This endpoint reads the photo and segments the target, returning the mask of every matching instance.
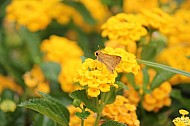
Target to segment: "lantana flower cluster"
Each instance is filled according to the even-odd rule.
[[[140,122],[137,118],[136,110],[136,106],[130,103],[128,99],[122,96],[118,95],[117,94],[115,102],[113,103],[108,105],[107,104],[103,110],[102,115],[110,119],[120,122],[127,124],[129,126],[140,126]]]
[[[11,100],[7,99],[5,100],[3,100],[0,104],[0,110],[2,110],[4,112],[14,112],[16,110],[17,106],[15,102]]]
[[[148,0],[144,1],[140,0],[124,0],[123,3],[123,8],[124,12],[128,13],[132,13],[136,12],[135,13],[139,12],[143,9],[150,9],[157,8],[161,6],[163,6],[163,8],[162,9],[168,12],[173,12],[177,7],[177,1],[173,0]],[[184,4],[188,9],[188,5],[186,5],[189,2],[187,1],[186,1],[182,3],[187,3],[185,4]]]
[[[132,54],[127,52],[123,49],[118,48],[114,49],[109,47],[107,47],[103,50],[101,50],[102,52],[103,53],[111,55],[120,56],[121,58],[121,60],[119,64],[117,65],[113,74],[108,70],[105,64],[97,60],[89,59],[91,58],[86,59],[82,65],[81,69],[79,69],[75,77],[75,82],[79,82],[79,83],[82,87],[86,87],[88,88],[87,91],[89,96],[93,97],[97,97],[100,93],[101,92],[106,92],[110,91],[110,87],[112,86],[116,86],[116,87],[118,86],[113,83],[115,83],[115,79],[117,76],[117,72],[123,72],[137,74],[140,68],[138,64],[137,65],[136,57]]]
[[[110,41],[111,40],[116,40],[120,43],[126,46],[130,43],[137,41],[143,36],[144,36],[148,33],[147,32],[144,26],[143,28],[142,20],[139,15],[130,14],[120,13],[116,15],[109,18],[101,27],[103,31],[102,32],[102,37],[108,37]]]
[[[174,125],[177,126],[190,126],[190,121],[189,117],[185,116],[189,114],[189,112],[185,110],[181,109],[180,111],[179,109],[179,113],[183,116],[175,118],[173,121]]]
[[[49,1],[43,0],[34,0],[30,1],[24,0],[13,0],[10,5],[6,8],[6,12],[7,14],[6,16],[7,20],[12,21],[16,21],[19,26],[23,26],[27,27],[30,31],[35,31],[45,29],[47,26],[51,21],[50,13],[54,5],[57,4],[58,0],[47,0]]]
[[[18,94],[22,94],[23,92],[22,88],[15,82],[13,78],[7,76],[1,75],[0,76],[0,94],[1,94],[3,90],[8,89],[9,89],[18,93]]]
[[[30,31],[34,32],[36,31],[45,29],[52,21],[54,19],[58,21],[59,23],[64,25],[69,23],[71,20],[86,31],[89,31],[95,29],[89,25],[91,24],[86,23],[86,22],[80,14],[75,8],[64,3],[58,0],[47,0],[49,1],[43,0],[33,0],[27,1],[13,0],[6,9],[6,14],[7,12],[6,19],[9,21],[17,21],[15,22],[19,25],[17,26],[23,26],[27,27]],[[100,0],[94,1],[93,4],[87,0],[79,0],[89,11],[94,19],[96,20],[98,25],[102,23],[106,18],[106,17],[110,15],[107,8],[106,7],[102,5]],[[98,29],[101,29],[96,26],[94,27]],[[52,12],[52,8],[54,9]],[[99,9],[94,9],[97,8]]]
[[[134,54],[128,52],[121,48],[118,48],[114,49],[110,47],[106,47],[103,51],[102,49],[102,52],[107,54],[120,56],[121,58],[121,62],[117,65],[115,70],[119,73],[121,72],[126,73],[133,73],[135,75],[139,72],[140,68],[140,67],[137,62],[136,57]]]
[[[25,83],[33,92],[34,90],[35,95],[39,96],[38,92],[40,92],[49,93],[50,91],[49,83],[47,81],[40,67],[41,66],[35,65],[31,70],[31,71],[26,72],[23,77]]]
[[[169,65],[169,66],[180,69],[186,71],[190,71],[190,65],[189,67],[190,61],[190,59],[188,58],[190,55],[190,47],[186,46],[185,47],[182,43],[181,45],[178,45],[170,47],[165,49],[158,55],[157,60],[159,62],[163,64]],[[186,83],[190,82],[190,78],[182,75],[177,75],[173,76],[170,80],[171,84]],[[177,56],[177,61],[176,59]]]
[[[118,85],[114,84],[115,82],[115,78],[117,77],[117,73],[115,71],[113,74],[109,72],[105,65],[99,61],[98,60],[94,60],[89,58],[88,57],[82,65],[81,69],[78,70],[76,75],[74,79],[75,82],[79,82],[79,83],[82,87],[86,87],[87,88],[87,92],[89,96],[93,97],[97,97],[100,93],[101,92],[106,92],[110,91],[110,87],[112,86],[116,86]]]
[[[142,9],[141,12],[142,15],[146,21],[146,24],[143,24],[146,26],[153,29],[158,29],[161,33],[166,34],[167,34],[172,31],[170,31],[170,30],[172,26],[170,25],[173,20],[172,16],[171,16],[162,10],[163,9],[158,8],[155,8],[151,9]]]
[[[129,99],[130,103],[131,103],[137,106],[141,99],[142,101],[143,107],[148,111],[152,111],[156,112],[158,111],[165,106],[170,106],[171,104],[170,93],[172,89],[171,85],[170,83],[166,81],[162,83],[159,87],[155,88],[150,94],[145,94],[142,100],[140,96],[141,95],[146,92],[143,89],[143,76],[142,72],[139,72],[135,78],[135,82],[140,89],[138,90],[140,91],[136,91],[133,86],[129,83],[127,83],[127,85],[129,88],[129,90],[125,90],[125,92],[124,96],[125,96]],[[156,73],[154,70],[150,69],[148,71],[150,79],[149,82],[147,89],[150,89],[151,82]]]
[[[174,46],[179,44],[183,44],[182,43],[187,46],[190,46],[190,38],[189,33],[190,35],[190,28],[189,30],[190,24],[190,10],[186,9],[182,9],[184,8],[178,10],[174,13],[172,22],[170,24],[174,25],[173,26],[171,32],[167,34],[168,40],[168,45],[169,47]]]
[[[59,75],[58,80],[60,82],[62,90],[66,92],[71,92],[76,89],[78,89],[78,86],[75,86],[73,83],[73,78],[75,74],[77,69],[80,68],[81,64],[80,56],[84,55],[83,54],[83,52],[80,48],[75,41],[72,41],[64,37],[61,37],[53,35],[54,36],[50,36],[50,38],[45,40],[41,43],[41,50],[44,54],[44,60],[47,61],[55,62],[61,65],[61,71]]]

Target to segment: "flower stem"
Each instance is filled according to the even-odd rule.
[[[84,126],[84,119],[81,119],[81,126]]]
[[[100,119],[102,111],[105,105],[104,103],[105,97],[105,95],[107,94],[103,93],[101,95],[101,100],[99,106],[98,104],[98,109],[97,116],[95,121],[94,126],[98,126]],[[97,99],[98,101],[98,98]]]

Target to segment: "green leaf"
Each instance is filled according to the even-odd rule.
[[[100,95],[105,94],[104,102],[106,104],[104,105],[109,104],[110,104],[114,102],[116,98],[115,87],[111,87],[109,92],[103,93]]]
[[[87,9],[81,2],[73,1],[66,0],[62,2],[64,3],[75,8],[82,16],[84,20],[85,21],[87,22],[85,23],[93,24],[97,23],[96,22],[93,18],[90,13]]]
[[[41,63],[40,66],[43,72],[47,78],[48,80],[55,81],[56,83],[59,74],[61,70],[61,68],[59,64],[58,63],[50,62],[43,62],[45,63]]]
[[[31,99],[28,101],[23,102],[18,106],[28,108],[36,111],[44,115],[45,115],[56,122],[64,126],[68,126],[69,120],[69,113],[67,109],[67,108],[49,96],[45,95],[44,94],[45,98],[39,98]]]
[[[61,102],[54,98],[49,95],[42,92],[39,92],[40,95],[44,98],[54,103],[55,103],[61,107],[62,107],[62,110],[65,115],[66,119],[69,120],[69,111],[68,110]]]
[[[172,91],[170,95],[172,97],[176,99],[183,105],[188,108],[189,108],[190,103],[190,99],[185,98],[181,95],[181,91],[177,89],[172,89]]]
[[[75,115],[81,119],[84,119],[82,120],[86,119],[87,119],[87,118],[90,114],[90,112],[89,111],[86,111],[82,112],[76,112]]]
[[[54,121],[53,121],[46,116],[40,114],[36,114],[38,115],[35,115],[34,122],[33,120],[32,126],[56,126]]]
[[[150,92],[147,88],[148,83],[149,85],[149,76],[147,68],[145,68],[147,67],[143,68],[142,73],[143,71],[143,91],[145,91],[145,93],[150,93]]]
[[[115,84],[117,84],[119,87],[124,89],[127,90],[129,89],[124,83],[120,81],[116,81]]]
[[[156,53],[156,47],[152,45],[147,45],[143,47],[141,54],[142,59],[147,60],[152,60],[154,57]]]
[[[151,90],[152,90],[158,87],[165,81],[172,77],[174,74],[174,73],[166,71],[161,70],[163,71],[158,72],[154,78],[151,83]]]
[[[72,92],[70,96],[74,99],[78,99],[82,101],[83,103],[84,101],[84,105],[85,104],[87,108],[91,109],[93,112],[97,112],[97,108],[95,104],[95,100],[94,99],[96,98],[89,98],[86,93],[86,90],[79,90]]]
[[[104,123],[100,126],[127,126],[127,125],[119,122],[113,121],[108,121]]]
[[[23,41],[26,43],[27,49],[28,49],[32,59],[33,59],[34,63],[40,63],[42,59],[42,56],[40,50],[39,46],[40,48],[40,43],[41,41],[39,35],[37,33],[33,33],[29,31],[25,28],[24,27],[20,27],[19,32],[20,36],[21,36]]]
[[[184,75],[185,76],[190,77],[190,72],[188,72],[174,68],[161,64],[147,61],[143,60],[137,59],[138,62],[146,65],[158,68],[171,72],[178,74]]]
[[[139,88],[136,84],[134,79],[134,75],[131,73],[125,74],[126,77],[128,82],[130,83],[135,90],[139,90]]]

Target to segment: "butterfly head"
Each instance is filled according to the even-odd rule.
[[[97,52],[96,50],[95,54],[94,52],[95,56],[99,56],[100,52],[101,53],[99,49]]]

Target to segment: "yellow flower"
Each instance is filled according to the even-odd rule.
[[[161,33],[168,34],[171,32],[171,27],[174,25],[171,25],[171,23],[173,20],[173,18],[168,14],[159,8],[154,8],[150,10],[148,9],[142,9],[141,12],[142,15],[146,21],[146,24],[143,24],[146,26],[153,29],[158,29]]]
[[[161,7],[164,10],[168,12],[173,12],[177,7],[177,2],[173,0],[124,0],[123,7],[124,12],[129,13],[139,12],[143,9],[152,9],[157,7]]]
[[[189,112],[185,110],[179,110],[179,113],[183,115],[180,117],[175,118],[173,121],[173,122],[175,126],[190,126],[190,121],[189,117],[185,117],[185,115],[189,114]]]
[[[122,80],[126,83],[130,90],[128,92],[127,89],[124,93],[124,97],[125,95],[129,100],[129,102],[137,106],[140,101],[141,100],[142,100],[143,107],[148,111],[152,111],[156,112],[160,110],[162,107],[166,106],[170,106],[171,104],[170,93],[172,89],[171,84],[168,82],[167,81],[162,83],[159,87],[155,88],[150,94],[146,94],[144,93],[142,85],[143,83],[143,76],[142,72],[139,72],[135,77],[135,82],[140,89],[139,88],[139,92],[135,91],[135,90],[131,85],[131,84],[126,82],[125,78],[122,78]],[[149,77],[149,83],[146,88],[149,89],[152,81],[156,73],[153,69],[149,69],[148,71]],[[141,97],[139,96],[144,94],[144,95],[143,99],[140,99]]]
[[[100,93],[100,89],[98,88],[88,88],[87,92],[89,96],[93,97],[97,97]]]
[[[178,113],[182,114],[182,116],[188,115],[190,113],[187,111],[182,109],[178,111],[180,112]]]
[[[79,87],[73,84],[73,78],[75,74],[77,69],[80,68],[81,64],[80,56],[84,55],[82,51],[75,41],[68,40],[67,38],[53,35],[49,37],[51,38],[49,39],[47,39],[42,42],[41,47],[42,52],[44,52],[44,58],[45,60],[55,62],[60,64],[61,66],[61,71],[59,75],[58,80],[60,82],[62,90],[66,92],[71,92],[74,90],[79,89]],[[83,81],[85,81],[85,78],[83,78]]]
[[[15,82],[13,79],[13,78],[6,76],[0,75],[0,95],[4,89],[10,89],[20,94],[24,93],[23,92],[22,88],[17,84]]]
[[[106,105],[102,112],[102,115],[112,120],[113,120],[127,124],[129,126],[140,126],[140,122],[137,118],[136,112],[136,108],[135,105],[130,104],[129,101],[129,100],[122,96],[118,95],[117,94],[116,99],[113,104]]]
[[[16,22],[20,27],[21,25],[27,27],[30,31],[34,32],[40,30],[42,30],[46,28],[49,23],[50,25],[51,19],[50,13],[55,4],[56,4],[60,1],[56,0],[50,0],[46,1],[46,0],[23,1],[17,0],[13,0],[10,4],[6,9],[6,14],[7,12],[6,18],[7,20],[12,21],[16,21]]]
[[[38,96],[39,95],[38,92],[50,93],[48,92],[50,92],[50,88],[48,83],[44,76],[44,75],[41,69],[38,65],[34,65],[34,66],[31,71],[25,73],[23,77],[25,84],[33,91],[34,89],[34,94]]]
[[[130,73],[130,72],[136,75],[140,69],[139,65],[137,63],[135,55],[127,52],[123,49],[119,48],[114,49],[110,47],[107,47],[103,50],[101,51],[107,54],[120,56],[121,57],[121,61],[116,67],[116,71],[119,72],[123,72]]]
[[[67,107],[70,113],[70,119],[69,126],[77,126],[81,124],[81,119],[75,115],[76,112],[80,112],[82,111],[78,108],[73,107],[75,106],[70,105]],[[91,111],[87,109],[87,111],[89,111],[91,113],[89,117],[86,119],[85,118],[84,125],[85,126],[92,126],[94,123],[96,118],[95,113],[94,113]]]
[[[102,24],[111,14],[108,9],[108,7],[104,6],[104,3],[103,5],[101,0],[96,0],[92,2],[88,0],[79,0],[80,2],[84,4],[84,5],[88,10],[92,16],[96,21],[96,24],[94,26],[88,27],[86,26],[87,22],[86,24],[84,19],[82,24],[81,22],[81,28],[82,26],[85,30],[85,27],[87,27],[87,30],[91,31],[95,29],[95,30],[100,31],[100,28]],[[76,19],[76,24],[77,22],[77,17]]]
[[[175,45],[177,46],[173,46],[165,49],[157,56],[157,61],[163,64],[169,65],[169,66],[180,69],[186,71],[190,71],[190,65],[189,67],[190,61],[188,57],[189,55],[190,57],[190,47],[182,45]],[[177,75],[173,76],[170,80],[171,84],[185,83],[189,83],[190,82],[190,78],[182,75]],[[177,60],[176,61],[176,56],[179,59]]]
[[[110,85],[111,87],[114,84],[116,76],[117,78],[117,74],[115,71],[114,74],[110,73],[107,69],[105,65],[97,60],[92,60],[94,59],[87,58],[83,64],[82,65],[81,69],[78,70],[76,75],[74,79],[75,82],[79,82],[79,84],[83,87],[87,87],[87,91],[89,96],[93,97],[97,97],[100,93],[100,91],[103,92],[108,92],[110,89]]]
[[[143,26],[144,21],[142,16],[133,14],[131,14],[120,13],[116,15],[109,18],[101,27],[103,31],[102,32],[102,37],[107,37],[110,39],[108,40],[113,40],[117,41],[121,44],[125,45],[126,46],[131,42],[135,42],[139,40],[140,40],[141,37],[146,35],[147,33],[146,29]]]
[[[179,9],[174,13],[172,22],[170,23],[172,26],[171,31],[168,35],[167,33],[168,39],[168,45],[170,46],[174,46],[180,44],[187,45],[185,46],[190,46],[190,38],[189,33],[190,35],[190,29],[187,27],[190,27],[190,10],[183,9]]]
[[[10,100],[5,100],[1,102],[0,105],[0,109],[4,112],[14,112],[16,108],[16,103],[14,101]]]
[[[144,0],[146,1],[138,0],[124,0],[123,6],[124,12],[128,12],[126,13],[133,12],[139,12],[142,10],[140,9],[146,8],[147,9],[151,9],[159,6],[158,0]]]
[[[44,54],[45,52],[44,58],[46,59],[44,60],[56,62],[62,64],[63,64],[69,60],[72,59],[79,59],[83,54],[82,50],[80,48],[75,41],[68,40],[68,39],[64,37],[60,37],[55,35],[51,35],[49,39],[44,40],[41,45],[41,49]]]
[[[37,96],[39,91],[40,92],[49,93],[50,92],[50,88],[48,83],[46,82],[41,82],[41,84],[40,82],[34,90],[34,92]]]

